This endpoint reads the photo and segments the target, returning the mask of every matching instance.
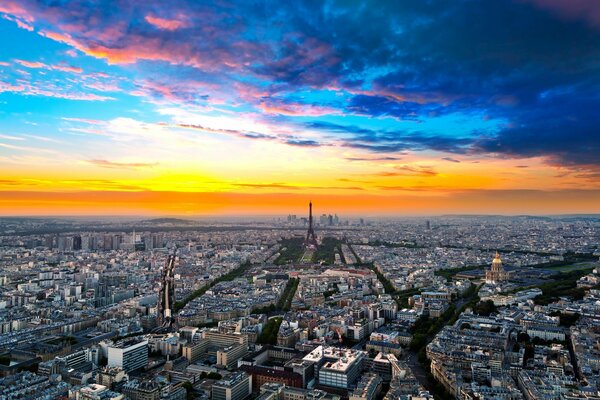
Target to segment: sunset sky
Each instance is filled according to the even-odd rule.
[[[67,1],[0,0],[0,215],[222,215],[303,213],[310,198],[317,213],[427,215],[446,213],[543,214],[600,212],[600,0],[274,1]]]

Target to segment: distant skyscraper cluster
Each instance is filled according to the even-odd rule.
[[[347,225],[350,223],[347,221],[342,221],[337,214],[322,214],[319,218],[317,224],[316,218],[313,222],[313,224],[324,227],[325,226],[334,226]],[[286,219],[289,224],[296,225],[301,225],[303,226],[308,224],[308,219],[304,217],[299,218],[294,214],[289,214]]]

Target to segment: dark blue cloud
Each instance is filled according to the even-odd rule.
[[[358,29],[356,17],[338,10],[322,36],[331,30],[336,33],[332,39],[352,77],[361,76],[360,72],[379,69],[387,71],[373,79],[341,79],[349,89],[365,84],[373,94],[354,96],[346,108],[350,112],[378,117],[387,116],[417,120],[432,116],[461,112],[467,115],[478,113],[508,121],[508,125],[493,134],[485,133],[478,138],[468,139],[479,133],[465,131],[463,137],[456,139],[432,136],[425,131],[411,137],[398,132],[314,125],[328,131],[347,131],[353,134],[348,146],[379,152],[431,149],[453,153],[492,153],[518,158],[523,157],[546,156],[558,164],[596,167],[600,165],[600,112],[600,61],[600,31],[583,21],[562,18],[530,4],[501,0],[497,1],[472,1],[384,2],[380,8],[366,9],[362,22],[366,31]]]
[[[399,131],[388,131],[371,129],[347,125],[342,125],[326,122],[311,122],[306,124],[307,128],[317,129],[327,132],[341,134],[343,138],[342,146],[382,153],[398,152],[403,151],[414,151],[431,150],[461,154],[466,153],[473,142],[472,139],[430,135],[425,132],[415,132],[407,133]]]
[[[313,140],[297,139],[290,139],[285,141],[284,142],[284,143],[289,145],[301,147],[318,147],[322,144],[318,142]]]
[[[600,95],[587,89],[580,89],[576,93],[564,92],[548,93],[539,99],[534,106],[521,109],[516,113],[516,119],[519,123],[501,131],[495,136],[481,138],[474,143],[473,147],[476,152],[495,153],[516,157],[527,157],[546,156],[551,158],[554,163],[570,166],[600,166],[600,112]]]
[[[377,117],[389,116],[407,120],[416,120],[418,117],[427,113],[426,107],[418,103],[406,101],[398,101],[382,96],[357,95],[353,96],[346,108],[347,112]]]

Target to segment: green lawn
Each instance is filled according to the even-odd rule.
[[[303,256],[304,252],[304,248],[303,244],[304,240],[302,237],[291,237],[293,238],[283,239],[280,241],[281,247],[280,254],[274,262],[277,265],[282,265],[290,263],[296,262]]]
[[[549,270],[565,272],[580,270],[585,269],[598,267],[600,266],[598,263],[590,262],[582,262],[580,263],[571,264],[552,266],[553,267],[548,267]]]
[[[335,255],[336,251],[341,254],[341,247],[342,241],[336,238],[330,237],[324,237],[322,241],[317,248],[318,249],[314,252],[312,261],[316,263],[321,262],[328,265],[333,264],[335,260]]]

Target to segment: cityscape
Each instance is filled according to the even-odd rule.
[[[317,219],[318,203],[311,203],[305,216],[291,215],[248,222],[207,223],[189,219],[167,218],[108,221],[89,219],[0,218],[0,234],[2,296],[0,303],[0,397],[6,399],[266,399],[505,399],[597,399],[600,395],[600,218],[581,216],[558,217],[446,216],[382,220],[323,214]]]
[[[0,400],[600,400],[600,29],[600,0],[170,0],[0,0],[0,235]]]

